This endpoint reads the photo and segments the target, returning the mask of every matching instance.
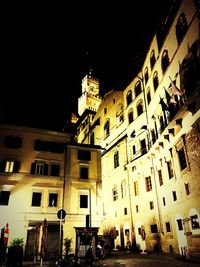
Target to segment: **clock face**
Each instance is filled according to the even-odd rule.
[[[95,91],[95,86],[94,85],[90,85],[90,89],[91,91]]]

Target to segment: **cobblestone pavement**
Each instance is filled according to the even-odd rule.
[[[200,259],[197,263],[197,259],[195,262],[191,261],[188,260],[187,262],[180,258],[179,259],[173,256],[162,254],[142,254],[130,252],[125,252],[113,251],[112,253],[103,260],[95,261],[93,265],[94,266],[100,266],[104,267],[108,266],[113,267],[196,267],[200,266]],[[33,262],[23,262],[23,267],[37,267],[41,266],[41,265],[40,261],[33,265]],[[42,265],[42,267],[48,267],[50,266],[49,262],[44,261]],[[83,264],[82,263],[81,267],[90,267]],[[5,267],[5,265],[2,265],[2,267]]]
[[[183,261],[182,259],[178,259],[172,256],[165,255],[161,254],[137,254],[129,252],[130,253],[126,252],[127,253],[114,253],[109,257],[101,261],[95,262],[94,265],[95,266],[126,267],[195,267],[200,266],[200,260],[198,263],[196,262]]]

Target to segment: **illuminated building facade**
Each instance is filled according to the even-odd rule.
[[[15,238],[23,238],[24,242],[24,259],[38,261],[42,257],[47,260],[52,253],[62,249],[62,241],[66,238],[71,239],[71,254],[76,252],[81,256],[91,241],[95,247],[102,218],[101,181],[101,150],[100,146],[82,145],[72,143],[72,134],[24,127],[6,125],[0,124],[0,222],[0,228],[2,232],[7,223],[9,227],[8,244]],[[65,218],[59,218],[58,214],[63,208],[66,214]],[[46,218],[45,243],[42,242],[44,233],[44,222]]]
[[[114,241],[113,247],[119,246],[124,248],[131,243],[133,247],[137,247],[151,251],[161,250],[165,252],[188,255],[200,255],[200,190],[199,186],[200,156],[200,83],[199,6],[198,1],[183,0],[174,2],[158,27],[147,52],[140,71],[123,91],[112,90],[104,96],[93,120],[86,120],[88,114],[79,118],[75,140],[79,142],[99,145],[105,149],[101,154],[102,175],[103,222],[101,230],[105,233],[109,233]]]

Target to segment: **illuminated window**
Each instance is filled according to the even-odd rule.
[[[7,172],[18,173],[19,169],[20,162],[19,161],[11,160],[1,160],[0,163],[0,172]]]
[[[152,190],[152,188],[151,177],[149,176],[150,177],[146,177],[145,180],[146,188],[146,192],[148,192]]]
[[[33,192],[32,195],[32,204],[31,205],[36,207],[40,207],[41,206],[41,202],[42,194],[41,192]]]
[[[134,184],[134,190],[135,196],[139,195],[139,190],[138,181],[135,181]]]
[[[9,204],[10,192],[11,191],[0,191],[0,205],[7,206]]]
[[[47,206],[52,207],[57,207],[58,195],[57,193],[50,193],[49,196],[49,205]]]

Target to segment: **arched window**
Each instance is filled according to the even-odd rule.
[[[108,137],[110,134],[110,123],[109,119],[108,119],[105,124],[104,127],[104,138]]]
[[[122,123],[124,120],[123,110],[123,106],[121,103],[118,107],[116,115],[117,123],[118,125]]]
[[[133,122],[133,109],[130,109],[128,113],[128,118],[129,124]]]
[[[185,14],[183,13],[185,12],[182,12],[179,17],[177,21],[176,28],[176,36],[178,44],[180,44],[180,43],[185,35],[187,31],[188,27],[188,25]]]
[[[135,88],[135,96],[137,97],[141,92],[142,91],[141,82],[140,81],[136,83]]]
[[[118,197],[117,184],[116,186],[115,184],[112,190],[113,200],[114,201],[115,201],[119,198]]]
[[[127,106],[132,102],[132,91],[130,90],[127,94],[126,96]]]
[[[140,101],[137,106],[137,113],[139,117],[143,112],[143,106],[142,101]]]
[[[145,82],[146,84],[148,82],[149,76],[148,71],[148,67],[146,67],[145,70],[144,74]]]
[[[151,53],[150,60],[151,69],[153,69],[154,66],[156,61],[154,49]]]
[[[126,197],[126,183],[125,179],[124,179],[121,184],[121,193],[122,199]]]
[[[117,150],[114,154],[114,168],[117,168],[119,165],[119,153]]]
[[[158,72],[156,71],[153,76],[153,80],[154,90],[156,91],[157,88],[159,84],[158,76]]]
[[[149,104],[151,100],[151,98],[150,87],[147,93],[147,103]]]
[[[166,70],[169,65],[169,60],[168,51],[166,50],[165,49],[162,55],[162,61],[161,59],[162,70],[164,74]]]

